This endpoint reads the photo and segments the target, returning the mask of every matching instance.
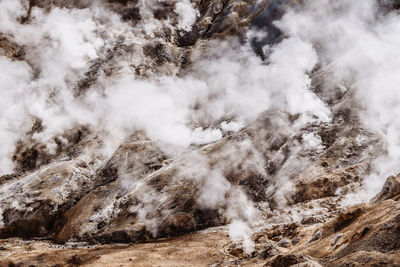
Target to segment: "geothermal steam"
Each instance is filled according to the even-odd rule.
[[[154,18],[152,10],[155,1],[139,1],[141,20],[134,27],[100,2],[88,3],[86,9],[53,7],[49,12],[36,6],[32,8],[29,22],[21,23],[21,18],[27,16],[29,5],[24,0],[0,0],[0,33],[25,48],[25,61],[15,61],[0,55],[0,135],[2,142],[0,149],[0,174],[12,173],[15,167],[12,158],[17,142],[24,139],[36,120],[42,121],[43,131],[32,136],[36,141],[46,144],[49,154],[53,153],[54,137],[81,125],[87,126],[104,140],[104,148],[99,159],[106,160],[123,141],[135,131],[142,130],[168,153],[173,155],[190,151],[193,146],[207,144],[221,139],[227,131],[235,132],[247,125],[265,111],[277,111],[299,116],[298,122],[287,131],[293,131],[312,122],[330,122],[330,108],[324,100],[311,91],[311,72],[317,68],[328,74],[324,82],[323,95],[329,96],[334,89],[350,93],[365,126],[381,136],[385,144],[385,153],[375,161],[371,175],[365,181],[363,190],[352,196],[352,202],[364,201],[379,189],[388,175],[399,172],[400,148],[400,121],[397,115],[400,111],[400,58],[397,51],[400,46],[400,16],[394,12],[384,12],[374,0],[355,1],[337,0],[311,1],[288,11],[276,25],[285,36],[279,43],[262,47],[267,57],[264,61],[253,52],[249,43],[233,39],[208,41],[206,54],[201,44],[194,48],[192,67],[179,74],[179,64],[168,63],[158,68],[148,68],[142,76],[136,76],[137,66],[154,64],[143,52],[148,41],[157,41],[160,31],[190,31],[200,13],[189,0],[177,1],[173,10],[176,19],[160,21]],[[239,191],[235,199],[226,199],[225,194],[232,186],[224,175],[224,168],[244,161],[239,152],[247,147],[235,149],[222,165],[211,166],[201,155],[180,168],[182,173],[189,173],[202,184],[198,200],[202,206],[216,208],[225,203],[228,207],[228,219],[233,222],[230,235],[235,239],[243,239],[250,248],[249,227],[258,218],[249,200]],[[131,53],[119,55],[111,64],[112,74],[100,73],[96,80],[85,93],[77,96],[74,89],[96,59],[104,57],[105,51],[113,48],[117,42],[130,48]],[[316,150],[324,149],[319,138],[310,133],[303,138],[308,146]],[[286,175],[280,178],[279,189],[283,194],[290,192],[291,183]],[[269,33],[249,28],[245,36],[262,37]],[[184,53],[175,47],[171,47],[171,55]],[[254,165],[264,165],[261,160]],[[243,146],[252,146],[244,141]]]

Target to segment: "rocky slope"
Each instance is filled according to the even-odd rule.
[[[0,20],[0,60],[12,69],[28,69],[27,81],[20,94],[15,94],[19,78],[1,86],[7,101],[26,98],[27,104],[18,108],[26,113],[2,111],[1,125],[5,130],[0,133],[11,144],[0,151],[1,155],[13,167],[0,178],[0,266],[330,266],[400,266],[400,234],[400,176],[379,177],[381,190],[369,196],[370,203],[356,198],[376,171],[378,159],[391,153],[389,142],[381,132],[366,123],[356,84],[346,79],[336,84],[335,61],[326,63],[329,47],[315,37],[311,46],[304,45],[300,38],[291,39],[283,26],[274,22],[305,7],[314,10],[302,1],[264,0],[250,1],[146,1],[23,0],[4,2],[0,9],[15,26]],[[377,12],[374,16],[395,20],[398,16],[396,1],[372,1]],[[267,89],[271,104],[258,108],[259,88],[282,81],[282,87]],[[347,6],[320,0],[335,11]],[[303,62],[298,55],[307,57],[311,48],[315,50],[310,57],[320,59]],[[26,40],[26,33],[39,32],[43,29],[44,33]],[[86,49],[82,56],[71,53]],[[82,25],[77,31],[70,24]],[[60,38],[59,32],[72,34]],[[127,91],[133,86],[138,94]],[[292,41],[296,50],[290,54]],[[165,102],[171,95],[175,102]],[[220,78],[231,71],[234,75]],[[189,131],[188,137],[179,133]]]
[[[142,244],[128,245],[107,245],[87,247],[78,244],[62,245],[56,245],[48,241],[23,241],[19,239],[7,239],[2,241],[0,254],[2,258],[1,264],[6,266],[127,266],[277,266],[396,266],[400,264],[399,252],[400,248],[399,240],[399,197],[388,199],[373,205],[358,205],[343,211],[325,223],[305,222],[300,223],[278,224],[254,233],[252,237],[255,243],[255,249],[249,254],[245,252],[245,248],[239,243],[232,243],[225,228],[216,228],[178,237],[148,241]]]

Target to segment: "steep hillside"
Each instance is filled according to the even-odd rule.
[[[400,2],[393,0],[338,1],[238,0],[101,0],[0,0],[0,137],[0,266],[285,266],[400,266],[398,235],[400,231],[400,193],[399,90]]]

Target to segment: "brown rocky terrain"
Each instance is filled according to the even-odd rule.
[[[1,266],[180,266],[326,266],[330,265],[339,266],[396,266],[400,264],[399,252],[400,248],[399,239],[399,197],[384,200],[378,204],[354,206],[341,212],[325,223],[312,223],[306,222],[275,225],[254,233],[252,237],[256,245],[254,251],[248,255],[241,244],[232,243],[225,228],[216,228],[176,237],[151,240],[129,245],[103,245],[87,246],[80,244],[57,245],[49,241],[43,240],[30,241],[14,238],[2,240],[1,245]]]
[[[0,266],[400,266],[400,175],[380,177],[383,186],[379,193],[369,196],[370,201],[347,201],[362,191],[378,157],[387,153],[387,144],[379,132],[364,123],[353,84],[344,89],[331,84],[329,67],[317,63],[306,75],[310,91],[329,113],[329,120],[274,107],[258,112],[236,130],[222,127],[236,120],[237,113],[228,112],[215,119],[204,103],[194,101],[188,127],[195,129],[216,129],[222,134],[217,140],[191,143],[184,148],[174,149],[159,140],[145,127],[115,124],[114,128],[128,128],[119,140],[104,124],[109,122],[91,123],[90,119],[59,126],[53,131],[46,115],[29,115],[27,131],[17,137],[9,158],[13,165],[12,172],[0,176]],[[103,96],[114,95],[107,90],[127,76],[138,82],[155,81],[156,85],[163,84],[157,77],[192,78],[208,72],[204,69],[198,70],[198,61],[218,59],[223,51],[247,42],[262,67],[273,63],[272,53],[264,46],[277,47],[287,36],[273,21],[281,19],[287,11],[301,9],[305,1],[252,0],[151,1],[129,0],[122,1],[58,0],[20,0],[23,15],[17,18],[18,25],[37,25],[39,16],[50,16],[56,11],[61,21],[64,13],[87,12],[94,14],[95,32],[104,42],[98,46],[95,57],[84,56],[86,67],[75,69],[64,77],[68,94],[61,94],[63,86],[40,84],[46,68],[36,61],[52,34],[37,43],[23,42],[17,32],[0,32],[0,57],[10,64],[23,64],[32,70],[29,86],[39,84],[47,105],[61,107],[55,114],[61,113],[76,104],[91,108],[97,95]],[[377,1],[379,16],[397,16],[398,1]],[[183,25],[178,10],[179,4],[195,12],[193,25]],[[218,92],[211,92],[206,98],[210,104],[218,97]],[[57,94],[73,100],[63,105]],[[250,35],[262,31],[269,33],[258,38]],[[155,26],[148,32],[148,25]]]

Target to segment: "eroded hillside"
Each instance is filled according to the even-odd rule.
[[[70,0],[1,0],[0,5],[0,104],[0,134],[2,141],[0,152],[0,262],[5,266],[237,266],[312,266],[399,265],[399,177],[398,109],[400,100],[398,70],[400,63],[397,48],[400,43],[400,20],[397,1],[369,0],[358,2],[321,0],[312,2],[281,0],[238,1],[140,0],[112,1]]]

